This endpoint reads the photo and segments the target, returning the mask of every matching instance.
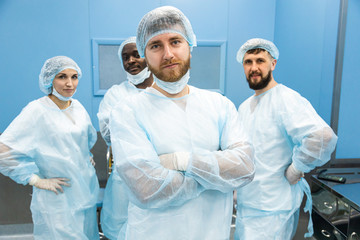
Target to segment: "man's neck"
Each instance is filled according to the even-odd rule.
[[[152,73],[149,78],[145,79],[144,82],[140,83],[141,84],[136,85],[136,88],[142,89],[146,89],[148,87],[152,86],[153,82],[153,78]]]
[[[174,94],[171,94],[160,88],[156,83],[157,82],[155,82],[152,87],[159,91],[160,92],[164,95],[169,98],[179,98],[189,94],[189,87],[190,86],[186,85],[183,90],[178,93]]]
[[[273,78],[266,87],[262,89],[256,90],[255,91],[255,96],[257,96],[271,89],[277,85],[278,84]]]

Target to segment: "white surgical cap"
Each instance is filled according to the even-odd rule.
[[[122,67],[123,66],[122,55],[122,51],[125,46],[126,45],[130,43],[136,43],[136,37],[134,36],[132,37],[130,37],[123,41],[120,46],[118,50],[118,56],[121,62]]]
[[[41,70],[39,77],[39,84],[40,90],[46,94],[50,94],[52,91],[53,80],[54,78],[57,74],[65,69],[72,69],[77,71],[78,75],[78,79],[80,79],[82,75],[81,69],[79,67],[71,58],[64,56],[56,56],[54,57],[46,60]]]
[[[270,41],[264,39],[258,38],[253,38],[244,43],[240,48],[237,53],[237,57],[236,58],[238,62],[242,64],[245,53],[250,50],[259,48],[262,49],[266,50],[274,59],[278,59],[279,57],[279,52],[276,46]]]
[[[138,26],[137,31],[137,37],[136,42],[138,51],[141,57],[145,57],[145,49],[147,44],[150,39],[158,35],[166,33],[177,33],[181,35],[186,39],[188,43],[191,48],[197,45],[196,38],[189,20],[187,18],[180,10],[174,7],[170,6],[164,6],[155,9],[147,13],[141,20]]]

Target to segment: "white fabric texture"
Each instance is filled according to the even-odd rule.
[[[108,123],[109,125],[109,119],[112,108],[117,104],[122,102],[124,98],[126,98],[134,94],[140,93],[138,92],[143,90],[139,89],[134,86],[134,85],[127,81],[118,85],[114,85],[109,89],[107,91],[102,101],[100,102],[99,109],[97,116],[99,120],[99,125],[101,134],[107,145],[110,146],[111,144],[110,137],[110,133]]]
[[[276,46],[272,42],[265,39],[258,38],[254,38],[249,40],[241,46],[237,53],[237,54],[236,58],[238,62],[242,64],[243,62],[244,55],[245,55],[247,51],[258,48],[266,50],[274,59],[278,59],[279,57],[279,51]]]
[[[69,96],[71,97],[65,97],[63,96],[59,93],[57,91],[55,87],[53,87],[52,94],[58,98],[59,100],[64,101],[68,101],[72,99],[72,96],[75,94],[76,90],[74,91],[73,95]]]
[[[295,235],[297,227],[297,223],[299,218],[299,209],[288,219],[289,211],[274,214],[274,213],[253,209],[243,209],[239,214],[239,218],[237,218],[238,227],[243,230],[235,232],[234,237],[235,240],[257,240],[261,239],[272,240],[291,240],[294,235]],[[278,222],[284,222],[285,224],[281,225],[277,225]]]
[[[34,173],[43,179],[61,177],[69,179],[70,187],[63,187],[64,192],[57,195],[53,192],[34,187],[32,196],[31,209],[34,226],[34,233],[35,239],[99,239],[98,228],[96,218],[96,207],[99,185],[95,170],[89,160],[91,154],[90,150],[95,143],[97,138],[96,131],[93,127],[89,116],[85,109],[77,100],[73,99],[71,104],[66,110],[60,110],[57,106],[49,97],[45,96],[28,104],[12,122],[0,137],[0,172],[18,183],[27,184]]]
[[[229,239],[232,208],[232,193],[233,189],[249,183],[253,177],[254,171],[252,156],[252,148],[238,121],[236,109],[232,103],[226,98],[217,93],[199,89],[190,86],[190,94],[179,100],[187,99],[185,109],[178,106],[175,99],[166,97],[152,88],[126,99],[126,104],[117,105],[111,113],[110,122],[111,140],[117,171],[123,180],[130,200],[129,206],[126,239],[189,239]],[[164,168],[160,163],[159,155],[176,152],[192,152],[186,172],[175,171]],[[198,230],[201,222],[202,230]]]
[[[240,105],[238,112],[240,120],[243,124],[254,146],[255,156],[256,174],[254,180],[246,186],[237,190],[237,196],[238,208],[249,208],[272,212],[293,211],[300,207],[303,194],[303,189],[306,189],[305,185],[298,183],[291,186],[285,176],[285,171],[291,163],[300,172],[308,172],[316,167],[324,164],[329,160],[337,141],[337,137],[332,130],[321,118],[315,111],[309,102],[298,93],[281,84],[279,84],[266,92],[257,96],[253,95]],[[274,220],[273,225],[280,225],[284,224]],[[243,230],[237,228],[240,233]]]
[[[115,167],[113,167],[112,172],[107,181],[105,189],[101,214],[101,225],[103,232],[108,239],[117,239],[120,233],[120,239],[124,239],[124,233],[126,228],[128,203],[129,201],[121,179],[117,173]],[[117,85],[112,86],[106,93],[100,104],[98,115],[100,130],[101,134],[108,146],[111,146],[109,124],[109,119],[111,111],[117,104],[123,104],[124,99],[143,90],[137,88],[132,84],[127,81]]]
[[[143,83],[146,79],[150,77],[151,73],[151,71],[147,68],[149,67],[145,67],[141,72],[135,75],[133,75],[125,71],[127,78],[127,80],[131,82],[132,84],[136,86],[137,85]]]

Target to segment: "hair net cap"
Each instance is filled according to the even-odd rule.
[[[77,71],[78,75],[78,79],[80,79],[82,75],[81,69],[79,67],[76,63],[75,61],[68,57],[64,56],[56,56],[46,60],[41,70],[39,77],[39,84],[40,90],[46,94],[50,94],[52,92],[53,80],[54,78],[57,74],[65,69],[72,69]]]
[[[178,9],[174,7],[170,6],[164,6],[155,9],[147,13],[141,20],[138,26],[137,31],[137,36],[136,40],[138,51],[141,57],[145,57],[145,49],[147,44],[150,39],[158,35],[166,33],[177,33],[181,35],[186,39],[191,48],[197,45],[196,37],[191,26],[190,22],[184,14]]]
[[[130,37],[123,41],[120,46],[118,50],[118,56],[120,60],[122,66],[123,66],[122,55],[123,48],[128,44],[131,43],[135,43],[136,45],[136,38],[137,37],[133,36],[131,37]]]
[[[239,63],[243,63],[243,59],[246,52],[250,50],[259,48],[262,49],[266,50],[274,59],[278,59],[279,57],[279,52],[276,46],[270,41],[264,39],[258,38],[253,38],[244,43],[240,48],[237,53],[237,57],[236,58]]]

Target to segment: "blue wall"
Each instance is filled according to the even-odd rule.
[[[278,46],[280,50],[280,57],[275,72],[275,79],[296,90],[311,102],[314,107],[329,125],[330,123],[331,113],[332,95],[334,76],[337,32],[339,9],[339,1],[315,0],[304,0],[300,1],[288,0],[277,0],[275,34],[275,42]]]
[[[227,73],[226,80],[226,88],[225,95],[232,100],[235,104],[237,106],[247,98],[253,94],[253,91],[249,89],[244,73],[242,65],[236,61],[236,55],[238,50],[248,39],[258,37],[267,39],[273,41],[274,39],[276,1],[262,0],[254,0],[250,1],[246,0],[230,0],[229,3],[228,26],[228,46],[226,72]]]
[[[253,93],[248,88],[241,65],[234,60],[238,49],[248,38],[261,37],[274,41],[280,51],[280,58],[274,74],[276,80],[294,89],[308,99],[326,122],[330,123],[335,56],[339,6],[340,0],[333,1],[321,0],[305,0],[301,1],[289,0],[199,0],[195,1],[185,0],[152,1],[142,0],[135,2],[120,0],[97,1],[93,0],[61,1],[37,0],[30,1],[14,0],[1,0],[0,5],[0,71],[1,75],[0,100],[0,132],[4,131],[9,124],[29,101],[44,96],[38,87],[38,75],[43,63],[46,59],[56,55],[66,55],[74,59],[79,65],[84,73],[75,96],[87,109],[92,119],[94,126],[98,129],[96,114],[101,97],[94,96],[92,79],[93,71],[91,40],[96,38],[109,39],[123,39],[135,34],[137,25],[143,15],[153,8],[164,5],[172,5],[181,9],[191,21],[198,40],[218,40],[227,42],[225,73],[225,93],[237,106]],[[342,106],[341,114],[352,112]],[[345,132],[353,129],[346,125],[341,127]],[[349,62],[347,68],[354,67],[354,63]],[[350,87],[355,78],[345,85]],[[353,3],[358,13],[359,6]]]
[[[360,142],[359,138],[360,134],[360,106],[359,108],[360,98],[359,92],[360,86],[360,70],[359,66],[360,62],[359,58],[360,50],[360,34],[359,30],[360,16],[360,1],[356,0],[349,0],[348,3],[347,22],[345,43],[344,56],[340,102],[340,106],[338,134],[339,140],[336,154],[337,158],[360,158]]]
[[[91,78],[90,50],[89,29],[89,14],[88,12],[89,4],[87,0],[79,0],[75,1],[69,0],[57,1],[35,0],[31,1],[11,0],[2,0],[0,3],[0,72],[1,76],[0,99],[0,132],[3,132],[7,126],[19,113],[24,106],[29,102],[44,95],[39,89],[38,84],[38,77],[41,68],[45,60],[56,55],[65,55],[74,59],[83,71],[83,75],[76,96],[90,112],[92,108],[91,100],[92,98],[91,91],[92,87]]]

